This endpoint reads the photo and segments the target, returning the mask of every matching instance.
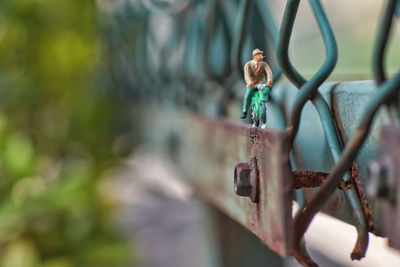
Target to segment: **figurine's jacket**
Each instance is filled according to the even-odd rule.
[[[271,68],[269,66],[266,62],[262,61],[259,62],[259,67],[257,72],[251,60],[245,64],[244,69],[244,76],[246,84],[248,84],[253,81],[254,85],[256,85],[265,82],[265,75],[267,75],[267,79],[268,79],[267,83],[272,85],[273,81]]]

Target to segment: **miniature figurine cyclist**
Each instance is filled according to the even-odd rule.
[[[268,64],[263,60],[263,51],[255,48],[252,53],[253,60],[246,63],[244,67],[244,77],[246,84],[246,93],[245,93],[243,106],[241,119],[245,119],[247,117],[247,113],[253,96],[257,89],[262,91],[261,98],[261,105],[263,109],[263,115],[261,119],[261,128],[266,128],[266,106],[273,83],[272,71]],[[267,74],[267,83],[265,78],[265,76]]]

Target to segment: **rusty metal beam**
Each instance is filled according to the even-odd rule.
[[[292,187],[293,177],[289,166],[288,149],[286,140],[287,136],[285,132],[271,129],[263,130],[256,128],[251,128],[247,125],[202,118],[195,116],[189,116],[191,135],[185,136],[185,143],[180,146],[185,156],[180,163],[186,166],[190,171],[185,173],[193,182],[203,195],[207,197],[211,202],[255,234],[274,251],[282,256],[290,255],[291,251],[292,193]],[[247,169],[251,172],[250,166],[257,162],[259,176],[257,190],[258,200],[239,197],[234,191],[234,167],[237,163],[250,161],[252,159],[250,164],[243,163],[237,166],[236,170],[244,173]],[[241,188],[242,192],[246,189],[244,185],[240,184]]]

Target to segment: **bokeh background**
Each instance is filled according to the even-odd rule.
[[[103,39],[102,15],[95,1],[83,0],[7,0],[0,2],[0,215],[0,266],[15,267],[40,266],[130,266],[134,261],[135,248],[113,225],[113,216],[117,203],[107,196],[107,190],[104,186],[109,176],[107,172],[119,164],[120,160],[130,152],[133,142],[127,135],[132,132],[131,123],[127,123],[128,102],[116,93],[109,78],[107,56],[104,52]]]

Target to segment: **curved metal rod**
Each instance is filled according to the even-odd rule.
[[[328,104],[319,92],[317,91],[315,95],[311,100],[316,109],[319,114],[329,148],[335,163],[339,161],[342,150],[342,147],[335,123],[331,115],[331,112]],[[355,248],[366,248],[368,244],[368,231],[362,206],[357,192],[353,186],[351,189],[345,191],[350,204],[354,213],[353,213],[357,222],[358,222],[356,226],[359,238],[358,239],[354,250],[355,254],[364,254],[363,252],[359,253]],[[290,36],[280,34],[282,38],[281,38],[279,54],[280,63],[285,74],[294,85],[299,88],[303,86],[307,81],[292,65],[288,56],[288,49]],[[295,16],[297,12],[298,4],[294,3],[287,8],[287,16],[292,16],[282,23],[282,27],[293,27]],[[349,172],[347,172],[343,178],[346,181],[351,181]],[[357,244],[361,242],[364,244]]]
[[[316,213],[323,207],[331,195],[336,189],[337,184],[338,184],[355,159],[364,141],[368,134],[372,124],[375,113],[383,103],[389,101],[393,94],[400,90],[400,69],[396,76],[390,80],[383,83],[365,109],[361,121],[354,134],[353,137],[346,146],[343,155],[332,171],[327,180],[307,206],[295,217],[294,222],[295,227],[294,236],[294,244],[299,244],[303,236]],[[352,259],[362,257],[362,255],[352,255]],[[357,251],[363,251],[363,248],[358,248]]]
[[[198,79],[201,77],[197,74],[201,72],[202,68],[198,62],[202,60],[195,60],[202,56],[197,53],[199,47],[200,39],[201,41],[199,26],[199,17],[198,10],[194,10],[187,18],[185,25],[185,40],[184,51],[183,55],[184,57],[180,65],[179,72],[184,78],[188,77]],[[193,57],[195,55],[196,59]]]
[[[301,112],[306,102],[317,93],[318,88],[328,77],[335,67],[337,60],[337,48],[334,36],[328,21],[320,3],[319,0],[310,0],[315,16],[325,44],[326,57],[322,66],[312,78],[301,87],[294,101],[287,128],[287,130],[290,134],[290,142],[293,143],[298,131],[300,120]],[[284,73],[288,69],[294,69],[289,60],[288,51],[289,43],[295,20],[300,0],[288,0],[282,22],[279,43],[277,51],[277,55],[278,61]],[[304,80],[296,70],[292,72],[295,76],[296,80]]]
[[[189,8],[192,3],[196,1],[197,0],[188,0],[182,3],[175,3],[169,4],[164,1],[150,0],[141,0],[141,1],[145,7],[146,6],[149,10],[157,10],[157,11],[170,13],[172,15],[176,15],[183,12]]]
[[[261,17],[263,21],[263,23],[266,27],[267,32],[271,38],[274,48],[276,49],[279,39],[279,32],[274,20],[272,14],[268,5],[266,1],[262,0],[257,0],[256,3],[257,7],[262,10],[262,15]],[[282,72],[282,71],[278,63],[277,63],[272,67],[273,75],[275,83],[280,79]]]
[[[171,100],[179,102],[179,99],[175,99],[181,95],[176,91],[181,88],[177,86],[169,86],[176,81],[177,74],[179,70],[176,61],[182,62],[182,54],[179,49],[180,54],[176,54],[176,47],[180,47],[182,43],[183,29],[182,19],[182,14],[178,14],[172,17],[172,25],[170,34],[167,41],[164,46],[157,43],[155,39],[148,39],[148,46],[152,40],[153,49],[157,51],[158,56],[160,60],[160,63],[158,72],[160,79],[151,79],[161,84],[165,87],[168,85],[168,90],[163,90],[163,95],[162,100]],[[175,61],[174,59],[178,56],[180,58]],[[169,56],[175,52],[174,57]],[[154,30],[149,32],[155,34]]]
[[[192,109],[198,111],[198,107],[202,105],[199,100],[201,96],[200,92],[202,91],[201,85],[203,77],[202,72],[202,59],[201,48],[199,54],[198,52],[201,47],[200,43],[201,37],[200,33],[201,31],[201,25],[199,12],[202,10],[198,8],[194,8],[187,16],[185,27],[185,38],[183,58],[178,71],[179,77],[176,78],[181,80],[183,89],[182,96],[183,104]]]
[[[172,27],[173,29],[166,47],[165,54],[170,55],[174,53],[177,47],[180,47],[185,44],[184,39],[185,35],[185,28],[186,24],[184,22],[184,16],[180,14],[174,16],[172,22],[174,26]],[[180,62],[180,65],[182,65],[184,58],[184,53],[181,52],[178,56],[179,58],[170,57],[166,56],[165,63],[165,70],[163,67],[162,70],[166,71],[167,69],[166,76],[170,81],[175,80],[178,75],[180,75],[180,69],[177,62]]]
[[[236,1],[229,1],[221,0],[217,3],[220,5],[221,11],[226,21],[230,35],[233,36],[234,34],[235,25],[236,21],[237,5],[238,4],[234,3]]]
[[[215,20],[217,5],[218,0],[212,0],[209,6],[209,8],[208,12],[206,16],[206,23],[204,36],[203,49],[203,64],[202,62],[203,73],[207,76],[213,77],[211,76],[213,76],[210,70],[209,71],[208,60],[208,56],[210,48],[210,44],[213,32],[213,30],[215,27]]]
[[[278,49],[277,50],[277,57],[284,73],[291,82],[298,88],[300,88],[308,82],[292,65],[288,55],[288,51],[290,36],[294,23],[295,17],[297,12],[298,4],[294,2],[288,3],[282,23]],[[317,90],[311,100],[319,113],[324,130],[330,150],[335,161],[339,160],[341,152],[341,145],[335,124],[332,118],[329,106],[318,90]]]
[[[384,67],[384,58],[388,41],[392,27],[391,26],[393,21],[393,17],[395,13],[398,0],[389,0],[387,6],[386,11],[382,14],[381,23],[379,27],[377,36],[374,48],[373,57],[373,72],[375,81],[379,85],[385,81],[387,76],[386,75]]]
[[[373,70],[374,78],[378,86],[388,79],[386,73],[384,66],[384,60],[387,46],[391,31],[393,21],[396,11],[400,10],[400,1],[396,0],[389,0],[387,4],[385,12],[382,15],[380,26],[379,25],[377,36],[374,47],[373,60]],[[396,117],[391,108],[396,105],[396,101],[394,100],[387,103],[387,109],[391,122],[394,123],[396,122]]]
[[[293,66],[289,58],[289,52],[288,54],[290,40],[295,20],[300,2],[299,0],[288,0],[285,8],[281,24],[279,35],[279,40],[276,53],[278,62],[281,67],[283,72],[287,77],[295,86],[299,88],[307,82],[301,75]]]
[[[248,16],[252,11],[253,5],[252,7],[252,2],[248,0],[243,0],[245,1],[241,1],[239,8],[240,12],[235,26],[235,38],[233,42],[233,48],[231,52],[231,66],[233,71],[237,73],[242,70],[241,59],[241,52],[244,44],[246,33],[248,29],[249,25]],[[268,5],[265,0],[258,0],[253,3],[259,8],[254,11],[260,12],[260,16],[266,29],[266,31],[271,38],[273,43],[274,47],[277,47],[279,36],[278,31],[273,18],[272,14]],[[282,72],[278,63],[273,66],[273,74],[275,83],[280,77]],[[259,11],[260,8],[263,11]]]
[[[230,57],[232,70],[237,73],[240,72],[241,68],[242,68],[241,63],[241,53],[244,43],[244,39],[246,30],[248,26],[248,22],[247,22],[246,18],[251,10],[250,11],[251,4],[249,0],[242,0],[239,6],[240,13],[238,14],[238,18],[235,27],[235,37],[233,41],[233,45],[231,53],[231,59]]]
[[[205,76],[218,81],[221,82],[226,75],[231,72],[230,59],[230,55],[228,54],[226,59],[228,64],[223,64],[228,66],[224,74],[220,75],[216,75],[212,70],[212,69],[209,65],[209,58],[210,44],[212,40],[212,36],[216,28],[216,18],[219,17],[227,33],[227,40],[225,40],[228,45],[231,41],[228,39],[232,39],[232,31],[229,27],[227,21],[226,14],[224,13],[217,14],[218,10],[219,10],[220,6],[219,0],[213,0],[209,6],[208,13],[206,17],[206,24],[204,37],[203,50],[203,72]]]
[[[400,18],[400,2],[398,2],[397,5],[395,13],[398,18]]]
[[[224,49],[227,51],[223,64],[226,68],[221,73],[217,74],[214,72],[209,59],[211,42],[216,28],[217,18],[219,19],[219,23],[223,23],[223,28],[225,35],[225,42],[229,45],[231,45],[233,37],[233,26],[230,27],[229,18],[223,8],[231,7],[231,5],[226,4],[221,7],[221,0],[212,0],[210,4],[207,6],[204,31],[204,35],[202,44],[201,55],[202,60],[201,65],[201,71],[199,71],[200,76],[202,76],[201,87],[200,91],[206,96],[210,96],[214,93],[221,93],[217,98],[212,97],[213,101],[221,102],[218,104],[219,108],[217,110],[215,115],[221,116],[225,114],[225,102],[228,97],[222,93],[225,89],[222,84],[225,82],[226,78],[231,72],[230,56],[229,49]],[[215,83],[210,83],[211,80]]]
[[[188,33],[192,25],[190,18],[192,14],[190,12],[180,13],[174,16],[174,33],[171,35],[172,39],[169,44],[167,48],[172,55],[174,48],[178,47],[182,48],[177,56],[172,57],[167,63],[167,69],[171,69],[170,70],[167,82],[168,82],[169,91],[171,91],[174,101],[178,105],[183,105],[187,103],[187,95],[184,93],[188,93],[186,88],[185,79],[187,73],[188,67],[188,63],[189,57],[187,56],[190,42],[192,41]]]
[[[138,51],[138,53],[135,59],[138,65],[137,69],[139,73],[138,76],[143,84],[147,87],[147,93],[150,93],[154,91],[154,83],[158,84],[159,80],[158,79],[154,79],[154,75],[151,75],[151,67],[149,66],[149,62],[150,61],[146,60],[146,55],[148,55],[148,50],[147,43],[149,36],[148,31],[149,33],[148,16],[146,16],[146,21],[143,26],[144,26],[144,29],[142,33],[140,38],[138,38],[139,42],[138,47],[137,45]]]

